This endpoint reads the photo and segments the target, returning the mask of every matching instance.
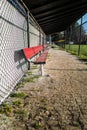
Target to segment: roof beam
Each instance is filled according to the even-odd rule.
[[[32,9],[41,7],[41,6],[49,4],[53,2],[53,0],[36,0],[38,1],[34,0],[23,0],[31,11]],[[57,1],[59,0],[54,0]],[[60,0],[62,1],[64,0]]]
[[[39,13],[40,11],[44,11],[45,10],[46,11],[46,10],[49,10],[52,9],[53,7],[61,6],[62,4],[66,4],[67,3],[67,4],[71,2],[69,0],[63,1],[63,0],[59,1],[57,0],[57,1],[50,2],[49,4],[45,4],[37,8],[31,9],[31,12],[33,12],[34,14]],[[61,1],[63,1],[62,3]],[[67,2],[68,2],[68,3]]]
[[[39,12],[38,14],[34,14],[35,18],[37,19],[41,18],[40,19],[44,17],[46,17],[50,15],[55,15],[53,14],[58,13],[64,10],[69,10],[75,8],[73,9],[80,7],[86,6],[87,8],[87,0],[85,3],[83,0],[81,4],[78,0],[76,3],[68,4],[67,6],[63,5],[63,6],[58,8],[58,7],[52,10],[47,10],[43,12]],[[83,3],[85,4],[82,4]]]
[[[59,24],[55,23],[53,26],[52,24],[50,29],[50,26],[43,26],[42,29],[43,27],[46,34],[51,34],[56,32],[63,31],[67,28],[68,24],[67,26],[66,22],[62,23],[60,23],[61,25],[61,27],[57,25]],[[66,24],[66,26],[63,26],[63,24]]]
[[[63,24],[63,26],[65,22],[67,23],[69,23],[69,21],[72,21],[70,20],[67,22],[68,21],[63,21],[65,20],[63,19],[60,20],[60,21],[56,21],[45,24],[41,25],[43,28],[43,26],[47,28],[51,28],[49,27],[53,28],[51,27],[56,25],[54,24],[58,25],[55,27],[58,28],[56,27],[61,25],[58,24]],[[62,20],[63,20],[62,23],[61,21]]]
[[[83,11],[84,13],[85,9],[84,7],[82,10],[81,8],[80,12],[77,8],[77,11],[76,9],[74,13],[74,11],[70,12],[69,10],[69,13],[65,12],[61,14],[57,17],[57,16],[47,20],[45,20],[41,22],[40,23],[38,19],[38,21],[40,25],[42,25],[46,23],[53,22],[57,20],[58,22],[58,20],[64,18],[62,19],[66,19],[66,16],[68,20],[68,17],[74,16],[75,15],[76,17],[77,13],[79,13],[78,18],[80,14],[81,15]]]

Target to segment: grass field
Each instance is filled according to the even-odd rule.
[[[65,45],[65,47],[66,51],[67,51],[74,55],[78,55],[78,50],[79,46],[77,45]],[[78,56],[82,59],[87,59],[87,45],[80,45],[80,56]]]

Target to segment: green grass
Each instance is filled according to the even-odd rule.
[[[32,69],[37,69],[39,67],[37,65],[33,65]]]
[[[77,45],[66,45],[65,47],[66,51],[67,51],[74,55],[78,55],[78,48],[79,46]],[[87,59],[87,45],[80,45],[80,50],[80,54],[79,58],[83,59]]]
[[[0,107],[0,114],[7,114],[5,115],[10,116],[13,110],[12,105],[5,103],[3,103]]]
[[[35,79],[37,79],[41,77],[40,75],[34,75],[28,78],[23,79],[23,83],[31,82],[35,82]]]
[[[40,78],[42,76],[38,75],[34,75],[33,78]]]
[[[32,75],[32,72],[30,71],[28,71],[28,75]]]
[[[22,82],[21,82],[17,84],[16,89],[18,89],[24,87],[24,83]]]
[[[11,92],[10,97],[22,98],[24,98],[28,95],[27,94],[23,92],[19,92],[17,93],[12,93]]]
[[[30,82],[34,82],[34,78],[32,77],[27,78],[23,79],[24,84],[25,83]]]
[[[39,129],[41,127],[41,123],[37,122],[39,123],[36,123],[34,127],[35,129]]]
[[[20,120],[24,120],[27,119],[28,112],[24,109],[16,109],[15,113]]]
[[[16,101],[13,101],[13,105],[17,107],[21,107],[22,103],[22,101],[18,99],[14,100]]]

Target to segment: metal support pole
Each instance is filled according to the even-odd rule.
[[[44,44],[46,44],[46,37],[44,33]]]
[[[51,35],[49,35],[49,40],[51,46]]]
[[[81,46],[82,36],[82,20],[83,20],[81,16],[81,21],[80,32],[80,36],[79,43],[78,52],[78,56],[80,56],[80,51],[81,47],[80,44]]]
[[[66,45],[66,32],[64,30],[64,41],[65,39],[64,44],[64,49]]]
[[[65,34],[65,39],[67,45],[68,42],[68,33],[66,29]]]
[[[30,39],[29,26],[29,11],[27,11],[27,32],[28,44],[28,49],[30,46]],[[30,70],[30,62],[28,62],[28,70]]]
[[[27,13],[27,32],[28,44],[28,49],[30,46],[30,40],[29,27],[29,10]]]
[[[42,45],[44,45],[44,36],[43,34],[42,41]]]
[[[43,44],[41,42],[41,32],[39,28],[39,45]]]
[[[69,50],[70,50],[72,39],[72,24],[70,27],[70,33],[69,31],[70,35],[69,38],[70,36],[69,41]]]
[[[69,49],[70,51],[70,47],[71,35],[71,28],[69,26]]]

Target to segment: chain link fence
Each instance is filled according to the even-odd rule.
[[[27,71],[27,63],[24,57],[22,50],[23,48],[28,46],[27,43],[27,21],[25,17],[22,13],[17,10],[9,1],[5,0],[1,0],[0,2],[1,6],[0,15],[1,18],[0,23],[0,57],[0,103],[7,97],[10,92],[18,82],[26,71]]]
[[[0,0],[0,104],[10,93],[14,88],[16,84],[17,84],[24,74],[28,69],[28,64],[23,54],[23,48],[27,48],[28,46],[28,34],[29,36],[30,47],[33,46],[38,46],[36,45],[41,44],[43,43],[39,43],[40,39],[40,33],[41,33],[38,28],[39,28],[37,24],[37,28],[34,21],[32,22],[35,24],[30,23],[30,20],[29,23],[27,22],[27,12],[17,0]],[[28,25],[29,24],[29,34],[28,31]],[[41,35],[43,35],[42,33]]]
[[[73,24],[65,31],[65,37],[66,41],[65,42],[64,47],[68,50],[73,54],[75,54],[79,56],[79,58],[82,58],[80,59],[86,60],[87,58],[87,13],[84,14],[84,15]]]
[[[66,39],[68,44],[70,41],[73,41],[75,45],[76,44],[80,44],[78,43],[82,44],[86,44],[87,40],[87,13],[84,15],[78,20],[67,29],[66,34]]]
[[[41,28],[37,25],[36,21],[34,21],[34,18],[33,20],[31,13],[30,16],[31,14],[29,21],[29,35],[30,41],[29,39],[30,45],[30,47],[35,46],[39,45],[37,44],[43,45],[46,41],[47,40],[44,41],[45,34],[44,33]]]

